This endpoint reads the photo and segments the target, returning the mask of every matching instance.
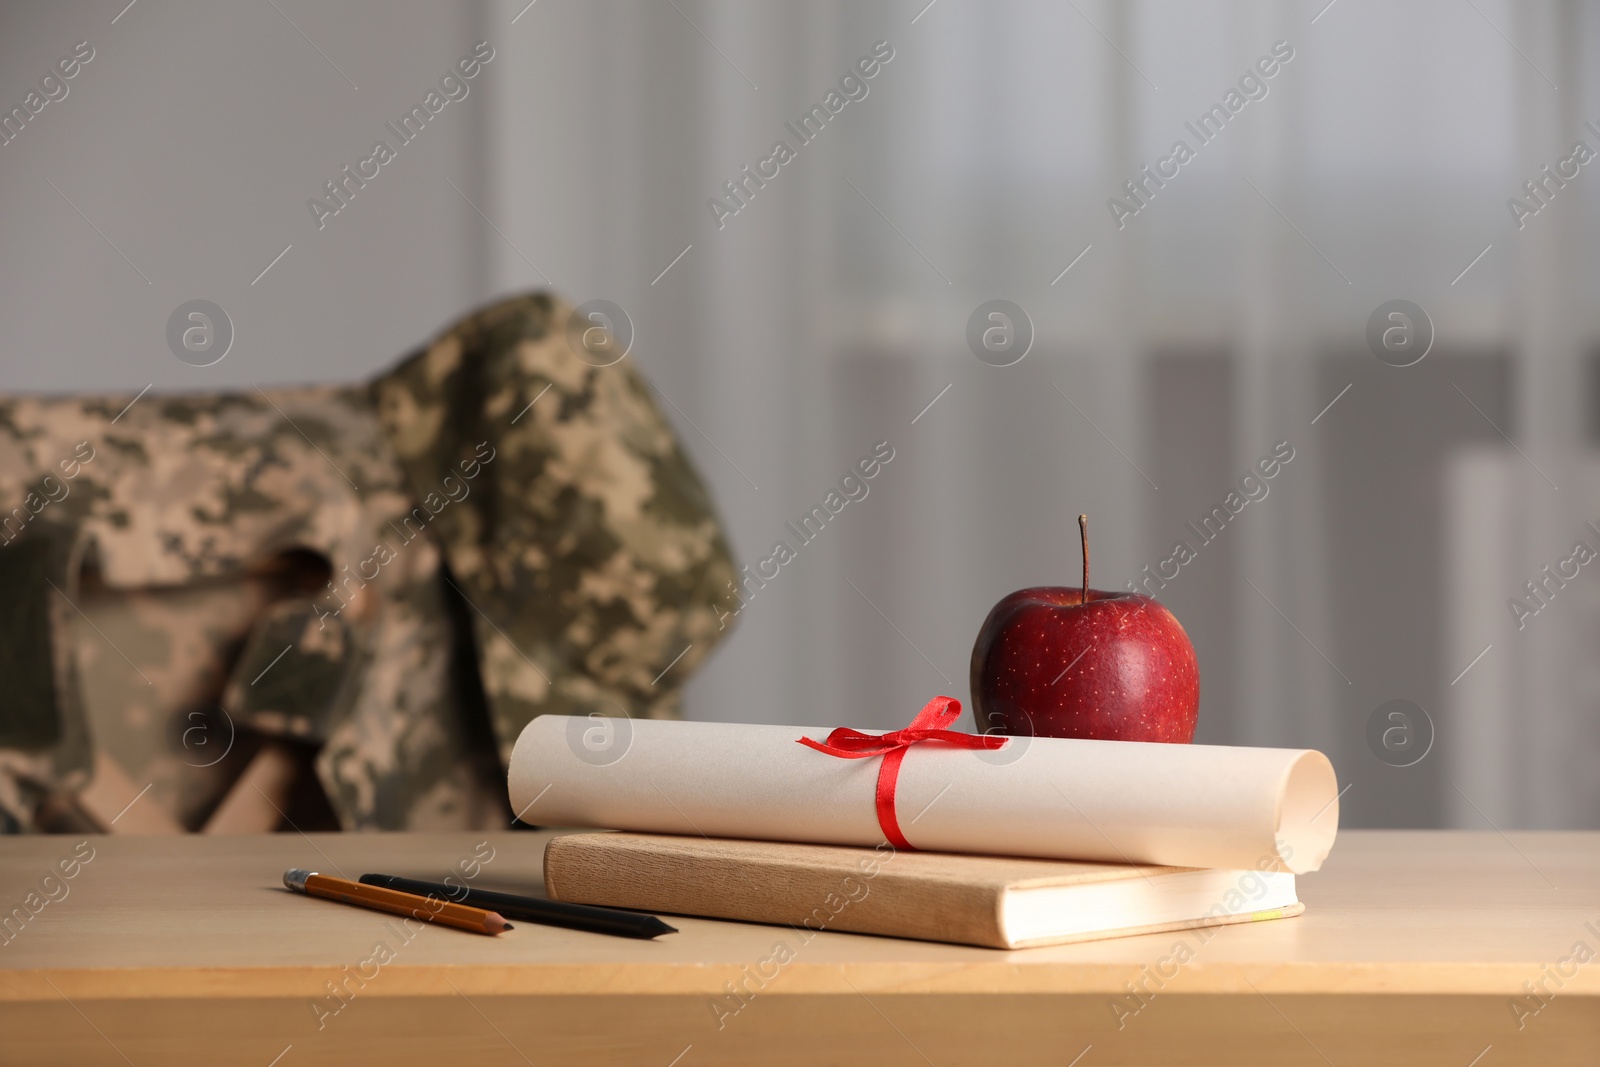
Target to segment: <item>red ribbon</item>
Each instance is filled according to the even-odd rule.
[[[958,700],[947,696],[938,696],[929,701],[906,728],[881,735],[872,735],[844,727],[834,729],[822,743],[806,737],[798,739],[799,743],[832,756],[849,760],[883,756],[876,787],[876,810],[881,829],[889,842],[898,849],[915,850],[901,831],[896,814],[895,795],[900,768],[910,746],[925,742],[939,742],[960,748],[993,750],[1002,747],[1009,739],[1002,736],[974,735],[946,729],[959,717],[961,706]]]

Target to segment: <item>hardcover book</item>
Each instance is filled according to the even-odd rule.
[[[1295,874],[1280,871],[1209,869],[1041,860],[872,848],[612,832],[558,836],[547,845],[544,862],[546,892],[552,900],[833,931],[871,934],[1012,949],[1294,916],[1305,910],[1296,897]]]

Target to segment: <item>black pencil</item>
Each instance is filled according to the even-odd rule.
[[[361,883],[444,900],[495,911],[505,918],[619,936],[646,939],[678,931],[653,915],[601,907],[575,904],[388,875],[368,873],[360,876]]]

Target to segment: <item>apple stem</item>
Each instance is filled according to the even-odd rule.
[[[1082,556],[1082,586],[1081,603],[1087,604],[1089,597],[1089,553],[1087,539],[1087,514],[1080,514],[1078,518]]]

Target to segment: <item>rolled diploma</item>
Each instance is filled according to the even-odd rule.
[[[1322,752],[1303,750],[1018,737],[994,751],[962,750],[932,742],[913,745],[904,758],[896,790],[897,819],[907,840],[920,850],[1198,867],[1306,872],[1318,869],[1333,844],[1339,818],[1335,770]],[[881,757],[840,759],[796,743],[800,736],[824,740],[828,728],[637,719],[591,719],[549,715],[533,719],[518,737],[508,769],[511,806],[528,823],[719,837],[869,846],[886,842],[876,815],[875,790]]]

